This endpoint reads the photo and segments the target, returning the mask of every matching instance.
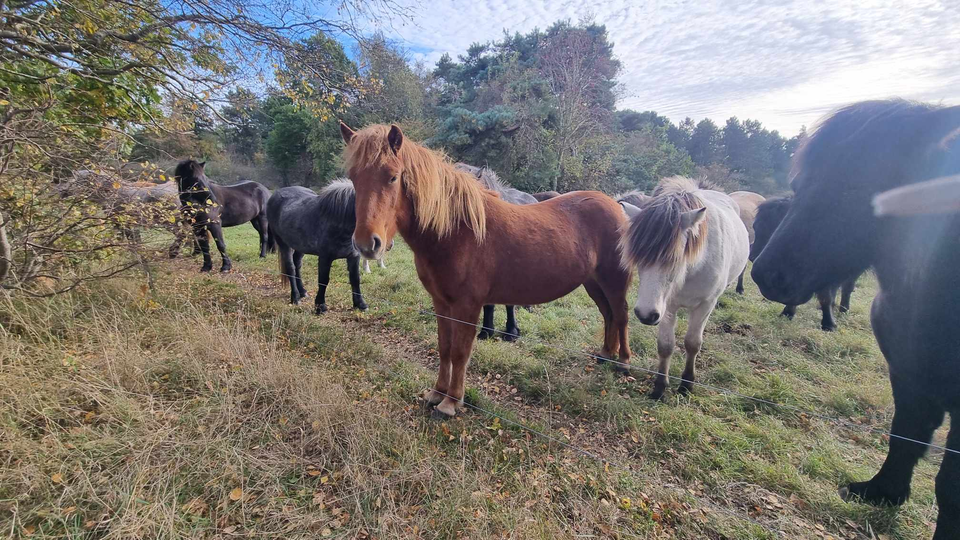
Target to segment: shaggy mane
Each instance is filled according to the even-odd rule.
[[[621,239],[620,245],[623,265],[627,268],[637,267],[646,268],[661,266],[672,272],[677,270],[680,266],[698,260],[705,245],[708,231],[708,215],[688,235],[680,227],[680,220],[683,213],[705,207],[704,202],[695,192],[701,189],[699,183],[684,177],[672,177],[661,180],[655,189],[653,197],[648,200],[640,213],[631,220]]]
[[[451,234],[464,222],[473,232],[478,242],[482,242],[486,235],[485,190],[471,174],[457,170],[451,160],[443,153],[426,148],[405,137],[400,149],[399,156],[395,156],[389,146],[388,137],[390,125],[372,125],[355,132],[345,151],[345,161],[348,169],[363,164],[383,165],[399,157],[403,171],[401,181],[412,199],[414,208],[421,230],[430,230],[442,238]]]

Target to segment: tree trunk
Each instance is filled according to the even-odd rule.
[[[6,233],[5,226],[6,224],[2,214],[0,214],[0,285],[4,282],[8,276],[12,263],[12,250]]]

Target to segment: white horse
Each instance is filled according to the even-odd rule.
[[[682,308],[689,310],[688,329],[683,341],[687,359],[679,390],[682,394],[690,392],[695,376],[695,360],[701,347],[705,325],[720,296],[738,277],[746,266],[749,252],[749,235],[740,217],[738,205],[725,193],[701,188],[695,181],[680,176],[661,180],[652,197],[642,209],[625,202],[620,202],[631,221],[620,242],[624,267],[638,267],[639,288],[634,313],[643,324],[660,325],[657,341],[659,368],[651,398],[660,400],[668,384],[670,358],[676,343],[677,311]]]

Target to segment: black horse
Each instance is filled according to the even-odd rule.
[[[226,252],[226,247],[221,228],[235,226],[250,222],[260,235],[260,257],[265,257],[267,252],[272,249],[266,212],[266,203],[270,196],[269,190],[261,184],[251,181],[247,181],[228,186],[217,185],[209,181],[204,172],[205,163],[192,160],[185,160],[176,165],[175,176],[178,184],[181,209],[185,217],[191,221],[194,233],[204,260],[201,272],[210,271],[212,267],[207,231],[212,235],[222,258],[221,273],[231,270],[232,264]]]
[[[792,196],[770,199],[759,205],[753,225],[755,234],[755,238],[750,251],[750,260],[754,262],[769,241],[774,232],[783,220],[789,210],[793,200]],[[828,287],[815,293],[822,312],[821,328],[825,331],[834,331],[837,327],[833,312],[833,308],[837,293],[837,287]],[[841,299],[839,305],[839,312],[846,313],[849,309],[851,295],[855,288],[857,277],[842,282],[841,288]],[[780,314],[792,320],[796,313],[797,305],[786,305]]]
[[[337,259],[346,259],[352,292],[354,308],[365,311],[368,307],[362,296],[360,288],[360,255],[354,246],[352,239],[356,222],[355,201],[357,197],[351,181],[340,179],[328,185],[318,194],[304,187],[287,187],[276,190],[267,202],[267,215],[271,226],[272,236],[277,244],[281,270],[289,281],[291,290],[291,303],[296,304],[307,295],[301,276],[301,265],[304,254],[318,255],[318,291],[315,301],[315,313],[320,314],[326,312],[325,293],[329,282],[331,265]]]
[[[475,176],[484,187],[498,193],[501,199],[512,204],[525,205],[540,202],[534,196],[507,185],[501,181],[494,171],[486,167],[477,167],[462,163],[457,163],[455,168]],[[494,327],[494,305],[484,305],[483,310],[483,317],[482,326],[477,338],[481,340],[491,338],[497,333]],[[507,319],[505,328],[502,334],[504,341],[515,341],[520,335],[520,330],[517,324],[515,314],[515,306],[507,305],[506,310]]]
[[[530,195],[535,198],[539,202],[541,202],[560,196],[560,193],[556,191],[543,191],[545,192],[540,192]]]
[[[872,305],[871,322],[881,350],[888,363],[895,407],[888,454],[879,472],[870,481],[854,483],[841,489],[841,495],[877,504],[900,504],[908,498],[913,470],[948,411],[953,419],[936,483],[939,513],[934,540],[960,539],[960,398],[960,281],[956,278],[960,260],[960,214],[949,214],[876,218],[872,212],[871,199],[878,192],[960,172],[960,109],[893,100],[864,102],[848,106],[828,118],[802,146],[794,160],[794,204],[755,263],[751,274],[766,298],[790,305],[804,303],[814,292],[840,284],[872,266],[881,287]]]

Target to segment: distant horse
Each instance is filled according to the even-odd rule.
[[[530,196],[534,197],[538,202],[540,202],[551,199],[557,197],[561,195],[559,192],[550,190],[552,191],[547,191],[535,193]]]
[[[479,180],[484,187],[499,194],[500,198],[509,203],[522,205],[538,203],[537,199],[531,195],[511,187],[502,182],[493,170],[486,167],[477,167],[462,163],[456,163],[455,168],[472,175]],[[481,330],[476,337],[481,340],[491,338],[497,333],[494,327],[494,305],[484,305]],[[516,321],[514,305],[506,305],[506,325],[502,335],[503,341],[514,341],[520,336],[520,330]]]
[[[621,244],[623,264],[638,267],[639,290],[634,310],[637,317],[644,325],[660,325],[657,340],[659,368],[650,398],[661,399],[668,384],[670,358],[675,347],[675,333],[678,309],[689,309],[688,327],[684,340],[686,363],[679,389],[681,393],[689,392],[695,379],[695,359],[700,351],[705,326],[721,295],[736,279],[746,265],[749,252],[749,236],[740,218],[738,205],[725,193],[701,188],[695,181],[682,177],[662,179],[652,197],[642,209],[628,203],[621,203],[630,219],[630,225],[624,232]]]
[[[759,206],[754,223],[755,239],[751,246],[750,260],[754,262],[768,243],[771,237],[788,212],[793,200],[792,196],[768,200]],[[829,287],[816,292],[816,296],[822,312],[821,328],[825,331],[833,331],[837,327],[833,313],[833,307],[837,293],[837,287]],[[851,295],[855,288],[857,277],[843,281],[839,312],[844,313],[849,310]],[[792,319],[796,315],[797,305],[786,305],[780,315]]]
[[[626,203],[638,208],[642,208],[645,204],[651,200],[651,197],[639,190],[632,191],[615,195],[614,198],[618,203]]]
[[[457,170],[445,156],[406,139],[398,126],[373,125],[356,132],[341,123],[340,130],[346,144],[345,163],[357,192],[355,244],[365,258],[377,258],[398,231],[413,251],[419,278],[432,298],[437,315],[440,367],[436,385],[423,398],[441,414],[453,416],[464,397],[465,370],[474,344],[474,326],[484,304],[532,305],[548,302],[568,294],[583,284],[603,315],[605,328],[602,355],[628,364],[630,357],[626,295],[632,273],[620,266],[617,244],[625,216],[614,200],[599,192],[578,191],[535,204],[521,206],[508,203],[481,186],[471,175]]]
[[[287,187],[276,190],[267,203],[267,214],[271,227],[271,233],[277,244],[281,270],[290,283],[292,304],[296,304],[307,295],[301,276],[301,265],[304,254],[318,255],[318,292],[315,299],[315,313],[319,315],[328,310],[325,300],[326,289],[329,283],[331,266],[336,259],[346,259],[354,308],[365,311],[368,307],[362,296],[360,288],[360,256],[352,241],[356,219],[355,204],[356,197],[353,185],[347,180],[341,179],[333,182],[318,193],[303,187]]]
[[[960,539],[960,369],[960,282],[956,279],[960,261],[960,214],[875,218],[870,204],[877,193],[943,176],[960,174],[960,108],[892,100],[862,102],[843,108],[825,120],[796,153],[792,178],[794,204],[753,266],[752,276],[766,298],[791,305],[803,303],[815,292],[839,284],[872,266],[880,284],[871,312],[872,328],[888,365],[895,407],[886,461],[873,479],[841,488],[840,495],[876,504],[902,504],[909,496],[913,469],[948,411],[952,420],[935,485],[939,512],[934,540]]]
[[[728,194],[737,204],[739,208],[739,214],[748,232],[751,247],[755,240],[754,223],[759,205],[763,203],[766,199],[761,195],[753,192],[745,191],[736,191]],[[743,281],[746,266],[738,278],[736,291],[739,295],[745,292]]]
[[[221,227],[231,227],[250,222],[260,235],[260,257],[265,257],[267,252],[272,249],[266,212],[266,203],[270,196],[269,190],[261,184],[251,181],[247,181],[228,186],[223,186],[210,182],[204,172],[205,162],[186,160],[178,164],[175,171],[175,177],[178,183],[182,211],[187,218],[191,220],[195,236],[204,260],[201,272],[210,271],[212,267],[207,231],[212,235],[222,258],[221,273],[231,270],[232,264],[227,254]]]
[[[123,213],[132,217],[136,227],[156,227],[164,229],[174,235],[174,240],[168,250],[170,258],[176,258],[186,237],[184,223],[178,219],[180,205],[177,186],[175,182],[156,183],[143,181],[129,181],[87,170],[74,172],[72,179],[57,186],[62,194],[89,197],[105,207],[114,209],[118,206],[123,205]],[[125,236],[138,241],[140,236],[138,230],[126,224],[121,227]]]

